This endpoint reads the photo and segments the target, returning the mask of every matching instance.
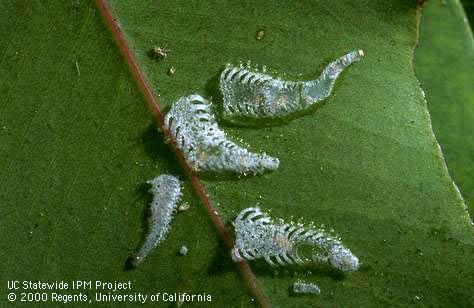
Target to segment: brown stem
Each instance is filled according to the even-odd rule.
[[[170,141],[171,148],[177,157],[180,164],[189,178],[195,191],[208,213],[219,234],[229,249],[233,248],[233,238],[226,228],[211,200],[207,191],[198,177],[184,157],[183,153],[177,146],[176,142],[169,130],[164,127],[164,117],[152,89],[147,82],[142,71],[121,30],[121,28],[113,14],[106,0],[95,0],[96,4],[101,14],[104,21],[112,35],[121,53],[129,67],[153,115],[157,125],[163,129],[163,133],[165,138]],[[245,281],[247,282],[251,292],[258,302],[263,307],[271,307],[262,290],[258,287],[256,279],[247,262],[239,262],[238,266]]]

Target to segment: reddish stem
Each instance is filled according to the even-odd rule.
[[[184,157],[183,153],[177,146],[176,142],[169,130],[164,127],[164,117],[153,91],[146,80],[142,71],[136,59],[127,42],[123,33],[106,0],[96,0],[96,4],[121,53],[129,67],[153,115],[157,125],[163,129],[163,133],[165,138],[170,141],[171,148],[177,157],[180,164],[189,178],[193,187],[221,237],[230,250],[233,246],[233,238],[226,228],[211,200],[207,191],[198,177]],[[258,302],[263,307],[271,307],[266,297],[258,286],[257,281],[247,262],[239,262],[238,264],[240,271],[249,287],[251,292]]]

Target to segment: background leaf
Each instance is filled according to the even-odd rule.
[[[461,1],[464,7],[465,13],[468,18],[471,25],[474,23],[474,2],[473,2],[470,0],[463,0]],[[460,4],[455,4],[458,5]]]
[[[446,2],[430,1],[424,6],[420,31],[420,41],[415,56],[415,67],[422,86],[425,91],[432,120],[433,129],[441,145],[450,171],[455,181],[459,186],[472,216],[474,212],[474,141],[472,137],[474,133],[474,89],[473,85],[474,65],[474,42],[471,30],[460,5],[458,1],[451,0]]]
[[[474,237],[463,202],[449,175],[430,126],[430,119],[412,67],[413,53],[417,40],[417,12],[412,1],[300,1],[292,3],[216,1],[135,2],[114,0],[110,2],[145,72],[165,108],[181,96],[197,92],[219,99],[215,81],[224,63],[243,61],[265,64],[287,79],[313,78],[330,61],[352,49],[364,49],[367,58],[351,67],[337,84],[334,95],[312,113],[284,125],[257,129],[222,125],[234,140],[244,140],[252,150],[263,150],[282,159],[280,170],[257,177],[228,180],[205,178],[205,184],[229,225],[239,210],[257,203],[274,217],[299,218],[334,228],[364,264],[359,272],[344,276],[325,267],[274,269],[262,262],[251,263],[261,286],[275,306],[292,306],[469,305],[474,299],[469,283],[474,279]],[[142,183],[161,172],[181,174],[171,154],[151,125],[152,121],[94,7],[78,2],[19,1],[1,4],[0,29],[9,35],[1,37],[0,94],[0,130],[1,232],[5,234],[0,251],[6,254],[0,267],[1,285],[12,279],[51,280],[132,280],[137,293],[171,292],[211,293],[215,306],[238,306],[252,303],[224,247],[220,244],[202,208],[186,183],[185,194],[193,209],[177,216],[168,240],[136,270],[124,271],[124,260],[138,246],[145,232],[144,213],[150,197]],[[288,289],[298,277],[321,285],[321,297],[293,297]],[[166,45],[172,52],[163,62],[150,59],[149,52],[154,45]],[[190,248],[190,255],[179,258],[176,254],[183,243]],[[260,28],[266,32],[261,42],[254,37]],[[171,65],[178,69],[173,77],[166,74]]]

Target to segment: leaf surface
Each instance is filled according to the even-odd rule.
[[[214,304],[221,306],[228,301],[245,304],[251,303],[246,288],[231,260],[219,257],[222,246],[205,211],[185,181],[183,200],[192,206],[188,211],[176,214],[168,238],[135,270],[125,270],[125,261],[141,244],[146,232],[146,214],[152,197],[145,182],[160,174],[169,173],[184,178],[172,154],[154,127],[151,116],[99,15],[92,3],[53,1],[7,1],[0,4],[1,39],[0,92],[0,210],[1,256],[0,273],[3,295],[1,301],[6,304],[7,280],[54,282],[58,280],[71,284],[73,280],[115,282],[132,282],[132,291],[80,290],[92,297],[97,293],[131,294],[140,293],[150,296],[157,293],[212,294]],[[188,256],[180,256],[178,252],[183,244],[189,248]],[[230,263],[230,271],[220,274],[218,268]],[[46,307],[65,305],[57,302],[47,302]],[[126,302],[124,306],[136,307],[137,302]],[[168,307],[175,300],[158,304]],[[70,290],[62,293],[77,294],[81,291]]]
[[[219,106],[219,95],[216,82],[223,65],[243,61],[267,66],[278,75],[290,79],[313,78],[330,61],[353,49],[364,49],[365,59],[349,68],[337,85],[335,93],[323,106],[312,113],[280,126],[252,128],[222,125],[234,140],[241,140],[253,150],[261,150],[280,158],[281,166],[278,171],[255,177],[227,180],[206,178],[205,182],[223,217],[230,223],[241,209],[258,204],[262,209],[271,210],[273,216],[287,219],[300,217],[335,229],[364,263],[361,271],[345,277],[320,267],[305,269],[274,269],[262,262],[253,262],[253,268],[274,305],[299,306],[306,304],[356,306],[372,303],[402,305],[417,303],[429,305],[456,303],[464,306],[473,298],[465,283],[474,274],[469,256],[473,251],[473,233],[464,203],[450,177],[430,125],[430,117],[412,66],[413,51],[417,43],[417,11],[412,1],[348,1],[294,2],[275,6],[273,2],[241,3],[211,1],[199,4],[185,1],[169,3],[147,1],[139,5],[116,0],[111,2],[124,30],[163,106],[168,107],[181,96],[198,93],[211,97]],[[322,295],[317,298],[291,296],[288,291],[293,281],[301,277],[321,285]],[[165,46],[171,50],[168,57],[161,61],[152,60],[148,52],[155,46]],[[262,40],[256,40],[256,34],[262,28],[266,34]],[[173,76],[166,75],[171,65],[177,69]]]
[[[321,265],[307,268],[272,268],[260,261],[250,263],[271,303],[276,307],[313,306],[450,305],[467,306],[474,301],[470,283],[474,278],[474,236],[463,201],[451,179],[433,133],[427,107],[413,69],[412,60],[417,38],[417,13],[413,1],[301,1],[276,4],[272,1],[245,2],[229,1],[175,1],[171,2],[111,0],[111,5],[139,61],[165,109],[181,96],[197,92],[211,98],[218,107],[217,78],[225,63],[247,61],[268,66],[273,73],[288,79],[308,79],[316,76],[327,63],[353,49],[363,49],[367,57],[344,72],[331,97],[319,108],[284,125],[265,127],[243,127],[220,123],[232,139],[280,158],[280,170],[255,177],[225,179],[208,177],[202,178],[228,227],[241,209],[257,204],[273,216],[322,224],[335,230],[363,263],[360,271],[345,276]],[[169,292],[208,293],[216,306],[246,306],[252,303],[226,249],[220,243],[203,209],[185,182],[185,200],[191,203],[191,211],[177,214],[169,238],[137,270],[125,271],[124,261],[139,245],[145,233],[145,209],[151,198],[142,183],[160,173],[182,174],[172,154],[155,131],[145,106],[94,7],[76,2],[19,1],[1,4],[0,29],[8,35],[0,37],[0,94],[0,180],[2,251],[6,256],[0,268],[3,286],[7,280],[131,280],[137,293]],[[289,290],[298,277],[321,286],[321,296],[293,296]],[[168,57],[159,62],[148,54],[154,46],[165,46],[171,50]],[[190,248],[189,256],[179,257],[176,253],[183,244]],[[264,29],[263,40],[256,40],[256,32]],[[172,65],[177,69],[173,76],[167,74]]]

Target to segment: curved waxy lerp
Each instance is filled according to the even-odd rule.
[[[313,262],[325,262],[338,269],[346,272],[358,270],[359,260],[350,250],[343,245],[339,239],[326,233],[323,229],[307,228],[300,224],[290,224],[284,223],[281,219],[275,223],[257,207],[242,210],[236,218],[234,224],[236,236],[234,248],[232,250],[231,255],[234,261],[251,260],[263,258],[271,265],[301,264]],[[310,247],[309,252],[303,252],[303,247]]]
[[[278,168],[279,164],[279,160],[264,154],[253,153],[242,147],[228,140],[224,132],[219,127],[211,110],[209,102],[199,95],[189,95],[191,96],[182,97],[172,106],[170,111],[166,114],[164,127],[169,130],[175,139],[178,147],[182,150],[185,157],[188,162],[195,171],[222,172],[230,172],[239,174],[256,173],[260,173],[266,170],[274,170]]]
[[[219,86],[223,97],[223,116],[226,118],[251,118],[255,119],[264,118],[277,118],[287,116],[293,113],[304,110],[312,106],[326,98],[331,94],[336,80],[342,71],[351,64],[361,59],[364,54],[362,50],[353,51],[339,58],[326,66],[318,79],[309,81],[287,81],[258,72],[254,72],[242,66],[238,66],[228,65],[221,74]]]
[[[147,182],[151,187],[150,191],[153,195],[153,200],[151,204],[151,210],[149,220],[149,229],[145,240],[137,254],[132,259],[132,265],[135,266],[139,265],[152,250],[159,245],[165,238],[170,229],[170,225],[178,203],[181,197],[181,186],[180,182],[176,177],[169,175],[161,175]]]

